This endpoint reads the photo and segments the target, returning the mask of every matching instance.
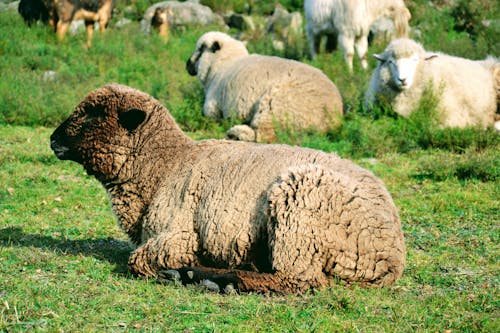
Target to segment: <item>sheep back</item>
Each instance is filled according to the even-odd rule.
[[[444,127],[461,127],[474,126],[487,127],[493,125],[496,108],[496,93],[494,86],[493,78],[490,72],[483,67],[480,62],[439,53],[437,57],[431,59],[425,62],[423,77],[432,80],[434,87],[434,91],[438,92],[442,89],[441,95],[439,97],[438,112],[441,116],[441,122]]]
[[[348,281],[370,281],[375,284],[390,284],[400,277],[405,259],[404,240],[397,211],[385,187],[372,173],[334,155],[314,150],[283,145],[261,145],[251,143],[209,140],[200,142],[190,150],[190,158],[182,161],[182,167],[167,174],[151,206],[150,212],[143,222],[144,230],[144,242],[165,230],[174,229],[185,233],[180,243],[169,242],[169,248],[179,249],[179,254],[169,253],[167,265],[171,269],[199,263],[195,256],[186,256],[185,253],[203,253],[203,262],[230,268],[237,268],[254,266],[264,270],[286,271],[290,279],[313,280],[324,272]],[[189,237],[192,248],[186,252],[186,241]],[[257,257],[257,246],[267,249]],[[305,235],[306,229],[315,236]],[[314,252],[320,246],[321,252]]]
[[[320,70],[299,62],[276,57],[256,55],[250,55],[236,60],[220,71],[207,89],[205,101],[205,115],[211,115],[215,117],[242,119],[244,123],[251,125],[257,116],[261,117],[264,112],[268,122],[276,121],[281,125],[299,129],[307,129],[312,128],[320,131],[324,131],[336,125],[343,111],[343,105],[341,96],[337,88]],[[253,127],[259,126],[254,122]],[[211,111],[215,108],[216,112]]]

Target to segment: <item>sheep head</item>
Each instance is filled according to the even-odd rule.
[[[186,68],[189,74],[193,76],[197,75],[200,81],[204,84],[209,81],[221,65],[239,57],[248,55],[248,52],[243,42],[237,40],[222,32],[209,32],[202,35],[197,42],[195,49],[193,53],[188,60],[186,64]]]
[[[107,85],[92,92],[81,102],[77,105],[72,114],[54,132],[50,137],[52,149],[57,157],[62,160],[71,160],[83,165],[89,175],[95,175],[100,181],[112,181],[122,177],[127,168],[123,168],[127,161],[133,159],[135,153],[139,150],[141,131],[141,127],[145,126],[149,118],[158,118],[153,114],[160,104],[146,94],[128,87],[117,85]]]
[[[382,54],[374,54],[374,56],[379,62],[380,70],[388,72],[390,77],[389,83],[391,87],[398,91],[403,91],[411,88],[418,72],[418,68],[422,61],[426,61],[435,57],[437,55],[428,55],[421,45],[409,39],[396,39],[390,43]]]

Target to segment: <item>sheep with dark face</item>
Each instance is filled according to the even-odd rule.
[[[335,155],[305,148],[221,140],[194,141],[183,133],[165,108],[149,95],[125,86],[109,85],[92,92],[76,107],[72,115],[54,131],[51,137],[51,146],[58,158],[78,162],[101,182],[108,192],[120,225],[138,247],[129,258],[129,271],[143,277],[179,276],[186,283],[207,279],[216,283],[221,288],[231,285],[241,291],[296,293],[312,287],[326,286],[333,277],[369,285],[390,285],[401,276],[405,260],[405,245],[397,210],[383,183],[370,172]]]
[[[228,130],[228,138],[246,141],[275,141],[275,125],[298,130],[312,129],[323,132],[338,126],[343,112],[343,102],[337,87],[319,70],[311,66],[295,61],[277,57],[249,54],[244,43],[233,38],[222,32],[207,32],[199,38],[195,50],[187,63],[187,70],[192,76],[196,75],[206,90],[203,111],[204,116],[216,119],[234,119],[244,123]]]

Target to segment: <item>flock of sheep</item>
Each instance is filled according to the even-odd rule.
[[[326,47],[338,44],[344,53],[347,65],[351,71],[355,47],[361,62],[362,67],[366,69],[368,65],[366,58],[370,25],[382,17],[388,17],[394,20],[398,38],[392,41],[382,55],[375,55],[379,63],[373,74],[365,96],[365,108],[370,109],[383,103],[405,118],[417,107],[424,92],[429,89],[440,99],[437,108],[440,124],[444,127],[486,127],[495,126],[500,131],[500,121],[495,124],[500,97],[500,62],[495,58],[477,61],[427,51],[418,43],[405,37],[409,31],[408,22],[412,15],[401,0],[370,1],[366,0],[349,1],[345,0],[305,0],[305,11],[311,56],[315,57],[323,36],[327,37]],[[257,55],[249,55],[243,43],[219,32],[205,33],[198,41],[195,51],[188,62],[188,73],[198,76],[205,89],[204,115],[208,117],[240,120],[243,124],[234,127],[228,131],[228,138],[250,141],[267,142],[274,140],[274,125],[303,129],[311,128],[321,131],[325,131],[337,125],[343,112],[341,98],[337,89],[321,72],[311,66],[281,58]]]
[[[75,109],[72,115],[55,130],[51,137],[51,147],[59,159],[76,161],[100,181],[108,192],[120,225],[137,247],[129,259],[129,270],[135,275],[147,278],[180,280],[183,284],[200,283],[214,290],[294,293],[331,284],[334,277],[349,283],[380,286],[392,284],[402,275],[405,262],[405,244],[398,212],[384,184],[370,172],[336,155],[304,148],[242,141],[274,141],[276,125],[304,129],[313,128],[324,132],[339,123],[343,112],[342,98],[336,86],[319,70],[303,63],[276,57],[249,54],[244,44],[222,32],[208,32],[201,36],[186,66],[189,74],[197,76],[205,90],[204,115],[208,117],[240,119],[241,123],[228,130],[229,140],[194,141],[184,134],[164,106],[146,93],[118,84],[108,85],[91,92]],[[493,126],[498,105],[500,84],[500,65],[496,58],[474,61],[437,53],[429,53],[417,42],[403,37],[393,40],[377,58],[379,63],[372,76],[365,100],[367,108],[382,100],[389,103],[397,113],[405,117],[412,112],[425,89],[433,88],[441,99],[438,106],[443,126]],[[410,13],[401,0],[362,1],[305,0],[307,30],[312,56],[316,53],[322,35],[338,42],[350,69],[355,46],[362,63],[366,69],[367,36],[370,24],[381,16],[391,17],[400,34],[407,34]]]

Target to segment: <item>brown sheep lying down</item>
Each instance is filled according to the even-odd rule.
[[[137,247],[129,259],[129,270],[137,276],[156,278],[180,278],[184,284],[202,282],[217,289],[246,291],[295,293],[311,288],[325,286],[335,277],[348,282],[359,282],[364,285],[390,285],[401,276],[405,261],[405,244],[397,210],[383,183],[370,172],[336,155],[305,148],[221,140],[193,141],[182,132],[166,108],[146,93],[122,85],[107,85],[92,92],[76,107],[72,115],[55,130],[51,137],[51,147],[59,159],[78,162],[101,182],[108,192],[120,225]]]

